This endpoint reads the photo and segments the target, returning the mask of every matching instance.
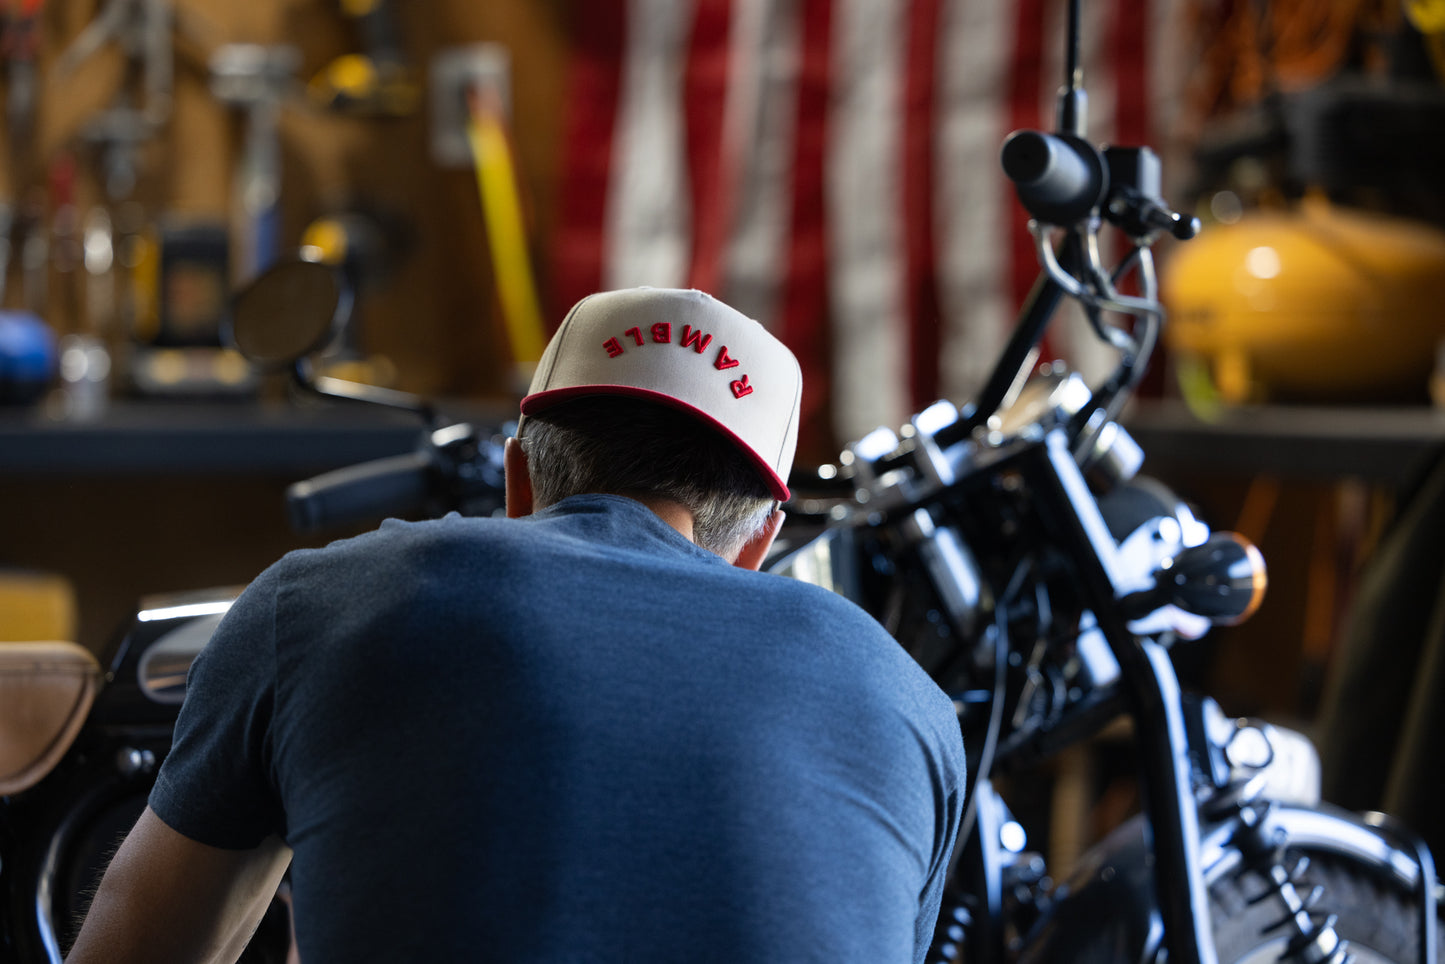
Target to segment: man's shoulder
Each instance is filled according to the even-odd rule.
[[[926,676],[911,657],[874,617],[854,601],[829,589],[783,575],[737,571],[737,578],[744,579],[758,591],[758,611],[778,632],[816,641],[839,657],[861,660],[905,674]]]
[[[793,618],[852,626],[867,634],[891,640],[881,625],[857,603],[834,591],[802,580],[778,574],[763,572],[743,575],[761,592],[770,595],[774,604],[783,606]]]
[[[340,569],[376,573],[413,567],[426,559],[451,556],[461,553],[482,557],[494,555],[507,543],[524,541],[517,521],[503,518],[466,517],[452,514],[441,518],[417,521],[388,519],[372,530],[338,539],[321,546],[291,550],[268,569],[268,574],[285,581]]]
[[[895,697],[927,707],[929,713],[940,713],[951,720],[953,716],[952,703],[926,671],[874,616],[853,601],[829,589],[793,578],[772,574],[758,574],[762,584],[776,594],[770,602],[777,625],[792,627],[789,631],[818,639],[834,653],[842,670],[862,687],[887,691]]]
[[[517,521],[499,517],[467,517],[453,512],[440,518],[413,521],[393,518],[385,520],[375,528],[365,532],[335,540],[319,548],[298,550],[290,554],[298,558],[321,557],[373,552],[383,548],[394,548],[412,545],[421,546],[446,543],[450,541],[501,538],[520,525]]]

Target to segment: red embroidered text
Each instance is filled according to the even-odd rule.
[[[644,347],[649,341],[654,344],[675,344],[684,348],[692,348],[695,353],[703,354],[710,345],[713,335],[683,324],[680,340],[673,342],[670,322],[659,322],[650,326],[645,333],[638,325],[623,332],[621,338],[629,339],[635,347]],[[730,355],[726,345],[720,345],[713,361],[713,367],[720,372],[741,366],[740,360]],[[728,383],[734,398],[741,399],[755,391],[746,373]],[[604,341],[602,346],[608,357],[615,358],[625,353],[627,349],[623,341],[615,336]]]
[[[705,334],[699,329],[693,329],[686,323],[683,327],[681,342],[682,347],[692,347],[699,354],[706,350],[713,337],[709,334]]]

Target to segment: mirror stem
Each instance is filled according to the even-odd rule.
[[[436,413],[432,406],[421,398],[408,393],[333,377],[315,375],[309,359],[302,359],[295,364],[294,381],[304,389],[326,397],[353,400],[416,413],[424,419],[429,427],[435,427]]]

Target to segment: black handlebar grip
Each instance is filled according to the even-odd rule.
[[[1036,217],[1051,224],[1067,224],[1083,217],[1102,201],[1107,187],[1107,175],[1103,160],[1098,151],[1082,139],[1066,135],[1052,135],[1032,130],[1019,130],[1008,136],[1001,151],[1001,162],[1006,175],[1014,182],[1021,202]]]
[[[416,452],[384,458],[332,471],[288,486],[286,497],[291,523],[297,532],[312,532],[339,525],[363,521],[376,521],[389,516],[404,515],[423,508],[431,491],[432,457],[427,451]]]

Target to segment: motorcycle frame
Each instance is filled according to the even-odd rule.
[[[1217,961],[1208,893],[1212,883],[1249,861],[1237,842],[1241,816],[1231,810],[1202,822],[1197,770],[1222,793],[1230,774],[1217,772],[1216,746],[1197,726],[1198,709],[1191,711],[1164,643],[1133,633],[1118,603],[1126,579],[1118,548],[1063,429],[1054,429],[1039,440],[1015,441],[952,485],[887,513],[897,520],[931,507],[943,513],[980,515],[978,480],[1016,476],[1017,490],[1028,492],[1027,513],[1070,564],[1078,586],[1077,603],[1091,612],[1119,667],[1119,678],[1069,708],[1055,723],[1009,748],[1009,762],[1041,759],[1090,735],[1122,711],[1132,719],[1146,833],[1131,856],[1108,844],[1089,857],[1122,871],[1106,895],[1093,886],[1081,903],[1097,908],[1100,899],[1120,913],[1116,929],[1148,961],[1162,946],[1171,961]],[[1434,869],[1428,850],[1381,815],[1362,817],[1329,807],[1272,804],[1262,813],[1261,833],[1307,852],[1332,853],[1382,873],[1400,890],[1420,897],[1421,960],[1435,961]],[[974,818],[960,839],[952,889],[973,895],[975,912],[966,924],[970,961],[1008,961],[1004,896],[1005,875],[1018,859],[1000,843],[1000,827],[1011,817],[989,781],[993,761],[986,752],[971,788]],[[1032,960],[1052,960],[1070,954],[1051,939],[1033,950]],[[1074,912],[1074,925],[1084,926],[1097,918]],[[947,580],[947,574],[934,572],[934,581]]]
[[[1179,682],[1164,644],[1131,633],[1116,604],[1121,580],[1117,547],[1063,431],[1056,428],[1041,440],[1023,445],[986,467],[989,477],[1016,474],[1030,495],[1030,507],[1056,547],[1076,565],[1081,597],[1093,615],[1121,671],[1109,695],[1091,711],[1071,712],[1056,730],[1040,739],[1055,746],[1074,742],[1123,709],[1134,722],[1144,814],[1153,830],[1154,888],[1171,961],[1211,964],[1216,961],[1200,847],[1200,825],[1191,772],[1192,756]],[[975,819],[960,847],[963,861],[976,863],[965,870],[986,911],[975,932],[985,960],[1002,960],[1000,875],[1010,856],[997,852],[997,826],[987,772],[978,773],[973,791],[978,802]]]
[[[1178,680],[1163,644],[1132,634],[1114,602],[1119,594],[1116,546],[1063,432],[1056,430],[1047,436],[1043,445],[1029,447],[1014,457],[1015,467],[1030,487],[1042,520],[1064,552],[1078,564],[1078,574],[1098,625],[1120,668],[1119,689],[1135,726],[1144,811],[1153,830],[1155,888],[1163,915],[1169,959],[1184,964],[1214,964],[1216,958],[1199,848],[1199,823],[1190,770],[1191,757]]]

